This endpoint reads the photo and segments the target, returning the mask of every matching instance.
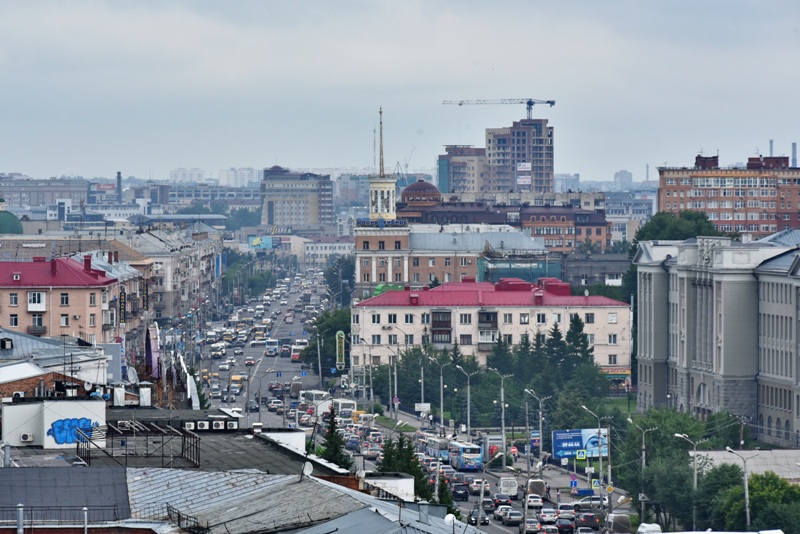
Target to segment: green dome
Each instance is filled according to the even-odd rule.
[[[12,213],[8,211],[0,211],[0,234],[23,234],[23,228],[21,223],[17,217]]]

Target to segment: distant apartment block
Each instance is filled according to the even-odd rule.
[[[262,225],[303,226],[335,226],[336,222],[333,206],[333,183],[328,175],[319,175],[311,173],[298,173],[276,166],[262,171],[261,194],[263,203],[262,218]]]
[[[82,201],[86,203],[88,182],[81,179],[52,179],[48,180],[26,179],[18,179],[0,179],[0,195],[10,207],[21,207],[26,208],[59,204],[58,200],[70,200],[73,206],[79,206]]]
[[[788,157],[750,157],[745,168],[720,168],[718,156],[706,157],[697,155],[694,168],[681,168],[665,167],[659,168],[658,211],[677,213],[684,210],[695,210],[704,212],[718,231],[747,233],[756,236],[765,236],[778,231],[797,227],[800,223],[800,168],[790,167]]]
[[[489,178],[487,186],[491,191],[522,191],[537,194],[554,192],[554,165],[553,128],[549,126],[547,119],[524,119],[512,123],[512,127],[486,129],[486,154]]]
[[[555,192],[563,193],[570,191],[577,191],[581,189],[580,178],[580,173],[570,174],[562,174],[554,174],[554,188]]]
[[[438,190],[444,194],[453,193],[457,194],[466,193],[476,193],[485,191],[488,183],[488,174],[486,164],[486,149],[459,145],[449,145],[444,148],[446,153],[438,158]]]
[[[219,179],[219,185],[224,186],[238,188],[243,188],[248,187],[250,183],[258,184],[261,178],[261,171],[253,168],[229,168],[231,169],[220,170],[218,175]]]
[[[207,178],[206,173],[204,170],[197,168],[188,169],[184,168],[179,168],[170,171],[170,182],[174,183],[179,182],[204,182]]]

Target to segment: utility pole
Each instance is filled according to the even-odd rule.
[[[440,434],[443,434],[443,430],[444,426],[443,421],[444,406],[443,395],[444,388],[443,379],[443,368],[448,365],[450,365],[450,362],[441,363],[437,360],[429,356],[430,361],[436,364],[440,367],[440,430]]]
[[[466,375],[467,379],[467,430],[468,438],[471,442],[472,437],[471,436],[471,386],[470,381],[471,377],[479,373],[479,370],[471,373],[466,372],[460,365],[456,365],[456,368]],[[505,451],[502,452],[505,454]]]
[[[506,375],[501,374],[497,369],[487,367],[487,370],[491,371],[495,373],[500,377],[501,381],[500,397],[501,409],[501,424],[502,442],[503,452],[507,455],[507,450],[505,422],[505,413],[504,390],[504,380],[509,377],[514,376],[510,374]]]
[[[316,333],[317,341],[318,367],[319,374],[319,378],[320,390],[324,391],[323,382],[322,368],[321,357],[321,347],[323,342],[318,329]]]

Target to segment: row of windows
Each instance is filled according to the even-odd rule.
[[[394,282],[403,282],[403,274],[398,272],[393,274]],[[371,275],[368,273],[362,273],[362,282],[368,283],[371,282]],[[387,273],[378,273],[378,282],[387,282]],[[412,282],[420,282],[420,273],[412,273]],[[444,278],[443,282],[448,282],[452,281],[451,273],[444,273]],[[434,273],[429,273],[428,278],[428,282],[433,282],[438,276]],[[460,273],[460,281],[463,281],[468,276],[467,273]]]
[[[391,258],[378,258],[378,267],[385,267],[391,260]],[[464,267],[472,263],[472,259],[465,257],[460,257],[460,266]],[[428,267],[436,267],[436,257],[431,257],[427,259]],[[362,258],[362,267],[370,267],[371,263],[371,258]],[[420,267],[420,258],[415,256],[412,260],[412,267]],[[447,267],[452,266],[452,257],[444,257],[444,266]],[[403,258],[394,258],[394,267],[401,267],[403,262]]]
[[[46,292],[28,292],[27,295],[28,304],[33,305],[41,305],[45,303],[46,296]],[[19,306],[19,293],[9,293],[9,306]],[[69,306],[70,302],[70,297],[69,293],[60,293],[60,306]],[[96,293],[89,293],[89,306],[96,306]],[[105,303],[106,293],[103,293]]]
[[[386,323],[381,322],[382,314],[378,313],[370,313],[371,324],[398,324],[398,314],[394,313],[390,313],[386,314]],[[466,313],[461,313],[459,316],[459,324],[464,325],[470,325],[473,321],[474,314]],[[502,313],[502,324],[507,325],[514,324],[514,313]],[[525,325],[530,324],[531,313],[519,313],[518,324]],[[536,324],[543,325],[548,323],[547,313],[535,313]],[[591,312],[584,313],[583,322],[586,324],[595,324],[595,314]],[[437,312],[438,318],[437,320],[448,323],[451,321],[449,312]],[[416,315],[409,313],[404,314],[404,324],[415,324]],[[430,324],[431,320],[431,313],[422,313],[420,316],[420,324]],[[617,324],[617,313],[608,313],[608,324]],[[552,318],[555,323],[562,323],[562,313],[554,313]],[[609,336],[609,344],[616,344],[617,340],[616,333]],[[352,317],[352,324],[359,324],[360,316],[355,313]]]
[[[43,314],[39,313],[33,313],[31,316],[31,326],[38,327],[43,326]],[[9,327],[19,327],[19,314],[11,314],[9,317]],[[68,314],[60,314],[60,327],[66,327],[70,326],[70,318]],[[96,314],[89,314],[89,327],[96,327]]]

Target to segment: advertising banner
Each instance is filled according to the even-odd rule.
[[[517,163],[517,171],[520,172],[530,172],[532,169],[532,163],[530,162],[521,162]]]
[[[517,184],[524,185],[529,185],[532,183],[531,176],[529,175],[518,175],[517,178]]]
[[[555,430],[552,432],[553,458],[571,458],[576,457],[578,450],[586,450],[586,458],[598,458],[598,429],[589,429]],[[601,429],[602,435],[602,453],[605,458],[608,454],[608,432],[606,428]]]
[[[124,325],[126,321],[126,293],[122,290],[119,295],[119,309],[118,313],[119,319],[119,324]]]

